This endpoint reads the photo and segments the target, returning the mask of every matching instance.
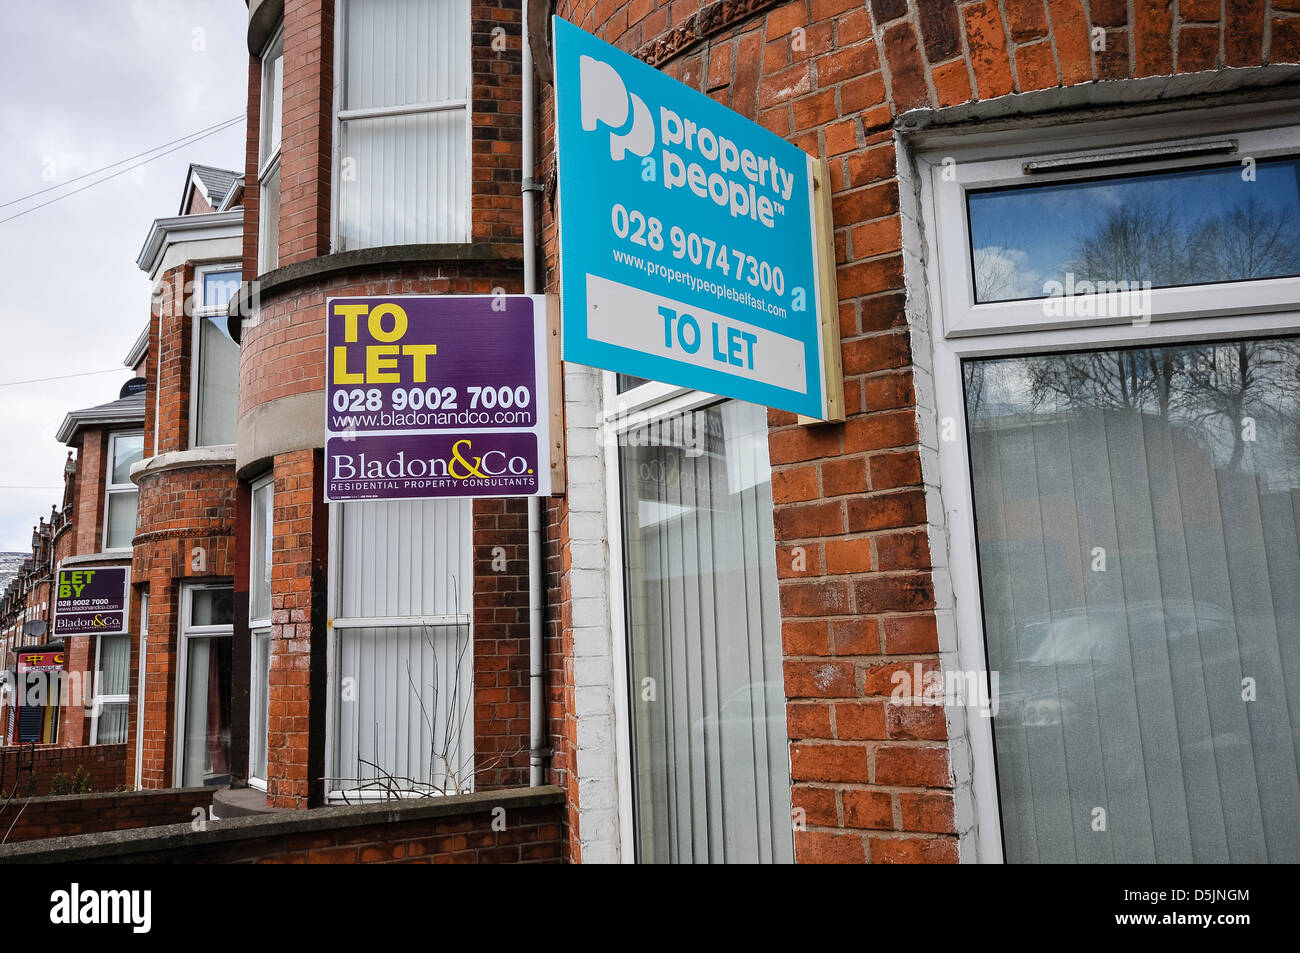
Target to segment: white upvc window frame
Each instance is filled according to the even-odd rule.
[[[254,617],[254,592],[260,581],[257,577],[257,562],[250,546],[264,546],[263,540],[254,539],[250,540],[249,578],[249,618],[248,622],[250,643],[250,698],[249,721],[250,731],[248,781],[250,786],[263,791],[267,791],[267,778],[257,776],[254,772],[252,729],[259,721],[258,700],[269,706],[269,661],[265,671],[261,671],[259,643],[262,639],[270,643],[271,631],[270,591],[267,595],[267,612],[265,617]],[[264,531],[274,539],[274,472],[269,472],[250,484],[250,505],[256,509],[258,492],[269,489],[271,516]],[[268,747],[265,737],[262,742],[263,746]],[[250,526],[255,522],[250,517]]]
[[[641,384],[619,394],[617,373],[604,371],[601,375],[603,393],[601,423],[604,453],[609,574],[608,584],[612,655],[617,769],[618,773],[619,855],[620,863],[633,864],[637,862],[637,837],[633,757],[633,729],[630,702],[630,682],[629,635],[626,616],[627,592],[622,521],[622,484],[619,454],[621,436],[631,429],[676,413],[697,409],[723,400],[713,394],[655,381]]]
[[[463,110],[466,130],[465,155],[465,195],[463,208],[466,231],[460,238],[461,243],[470,243],[472,233],[473,163],[473,122],[472,101],[473,79],[473,8],[470,4],[469,28],[466,32],[466,97],[446,100],[397,106],[345,109],[342,105],[347,64],[346,51],[346,4],[356,0],[335,0],[335,22],[331,192],[331,251],[340,252],[340,210],[343,124],[350,120],[360,120],[427,113]]]
[[[99,744],[98,735],[99,721],[104,705],[118,703],[128,705],[128,715],[129,717],[130,689],[130,667],[128,661],[127,684],[127,693],[99,695],[100,682],[103,669],[100,657],[103,639],[119,638],[124,640],[129,654],[131,646],[131,636],[129,632],[97,636],[98,641],[96,647],[96,670],[93,676],[92,709],[90,735],[91,746]],[[129,735],[129,723],[127,727]]]
[[[186,705],[188,690],[188,669],[189,641],[193,638],[233,637],[234,624],[196,626],[192,623],[193,597],[196,592],[204,590],[234,590],[231,581],[210,580],[201,582],[183,583],[180,590],[181,612],[177,635],[177,693],[174,712],[173,773],[173,787],[183,787],[184,747],[186,728]]]
[[[241,273],[242,263],[237,260],[202,264],[195,268],[194,289],[191,299],[192,303],[191,356],[191,370],[189,412],[189,445],[191,449],[214,445],[199,443],[197,431],[199,420],[201,394],[202,326],[207,319],[214,317],[226,317],[227,307],[205,305],[205,282],[208,275],[231,271]]]
[[[128,553],[132,551],[132,543],[122,547],[109,548],[109,520],[111,508],[111,500],[114,495],[132,494],[136,496],[138,508],[138,487],[128,479],[126,483],[113,483],[113,469],[117,443],[120,438],[135,436],[140,436],[143,451],[143,431],[136,429],[110,432],[107,446],[104,483],[104,512],[101,536],[101,551],[107,553]],[[135,536],[132,528],[132,538]]]
[[[911,181],[920,221],[904,220],[904,241],[921,250],[923,261],[909,260],[907,278],[914,354],[934,361],[929,369],[917,367],[917,409],[933,558],[942,662],[972,673],[989,669],[984,632],[962,367],[968,359],[1300,334],[1300,277],[1152,289],[1150,324],[1122,316],[1058,318],[1044,315],[1043,299],[975,305],[965,193],[969,189],[1090,179],[1136,168],[1147,173],[1300,153],[1300,102],[1191,110],[1175,107],[1168,113],[1047,126],[1033,125],[991,133],[940,133],[917,137],[911,146],[914,171],[905,168],[900,146],[900,177]],[[972,773],[967,803],[958,805],[958,816],[967,811],[975,822],[974,861],[1003,863],[1001,807],[994,755],[992,719],[973,711],[948,708],[949,735],[956,753],[968,742]],[[1238,150],[1228,156],[1170,156],[1141,165],[1033,175],[1023,172],[1026,159],[1126,151],[1136,147],[1188,145],[1226,138],[1237,140]],[[928,326],[922,309],[929,299]]]
[[[341,503],[329,503],[328,507],[327,588],[327,665],[325,764],[324,797],[327,805],[383,800],[393,796],[387,792],[336,788],[340,713],[338,702],[341,687],[340,630],[361,628],[465,626],[471,656],[470,683],[471,699],[469,710],[472,722],[474,709],[473,649],[475,636],[473,614],[473,588],[471,579],[469,612],[408,616],[344,617],[337,615],[341,604],[340,581],[343,553]],[[471,724],[469,790],[475,787],[477,753]],[[416,798],[428,795],[417,790],[396,792],[398,798]],[[367,505],[365,500],[351,505]]]
[[[274,70],[268,71],[268,65],[274,62],[273,54],[278,46],[281,59],[284,55],[284,26],[281,22],[261,53],[261,115],[259,132],[258,203],[258,236],[257,259],[259,275],[275,269],[279,265],[278,242],[278,228],[279,204],[273,211],[267,208],[265,183],[268,177],[280,174],[283,136],[284,70],[281,70],[281,86],[278,92],[280,107],[280,134],[273,148],[268,151],[268,141],[274,122],[274,111],[266,108]],[[276,225],[276,248],[269,246],[269,225],[273,220]]]
[[[661,419],[710,407],[733,399],[707,392],[651,380],[619,393],[617,373],[605,371],[601,373],[602,380],[601,423],[604,454],[609,577],[608,584],[612,654],[619,811],[619,856],[622,863],[637,863],[634,765],[632,761],[633,728],[630,704],[631,692],[630,649],[627,619],[627,589],[622,520],[622,477],[619,451],[623,434]],[[791,774],[787,745],[786,771]]]

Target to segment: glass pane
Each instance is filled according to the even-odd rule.
[[[416,500],[412,501],[371,501],[342,504],[336,508],[341,524],[342,553],[339,580],[339,615],[344,618],[454,614],[470,614],[472,601],[471,557],[472,513],[469,500]]]
[[[231,655],[232,637],[190,637],[187,642],[187,659],[185,713],[185,728],[182,759],[182,784],[186,786],[221,785],[229,782]]]
[[[252,675],[252,723],[250,727],[250,775],[264,781],[267,776],[267,742],[269,699],[269,671],[271,652],[271,641],[269,632],[253,632]]]
[[[113,702],[102,705],[99,716],[96,731],[96,744],[118,744],[125,743],[127,739],[127,722],[129,702]]]
[[[634,781],[640,860],[647,862],[789,862],[793,860],[790,784],[766,413],[763,407],[733,401],[689,414],[658,429],[659,439],[626,439],[620,449],[624,538],[633,719]],[[655,698],[649,701],[639,686],[654,684]],[[682,437],[664,441],[665,432]]]
[[[99,657],[97,661],[98,669],[95,687],[97,695],[126,695],[129,691],[130,657],[130,636],[126,634],[108,636],[101,636],[98,640]]]
[[[108,500],[106,518],[105,549],[130,548],[135,532],[138,491],[116,491],[108,493]]]
[[[965,365],[965,385],[988,664],[1001,680],[994,736],[1007,859],[1024,862],[1300,862],[1300,670],[1300,531],[1300,340],[1270,339],[990,360]],[[1096,808],[1106,811],[1106,831],[1092,829]]]
[[[228,334],[226,318],[222,316],[200,319],[200,369],[198,383],[195,446],[231,445],[237,441],[237,397],[239,366],[239,348]]]
[[[260,162],[264,164],[281,147],[283,103],[283,37],[281,36],[267,52],[263,59],[262,121],[261,150]]]
[[[345,105],[346,109],[426,103],[465,98],[467,79],[466,59],[469,45],[469,3],[465,0],[367,0],[346,3],[346,64]]]
[[[112,484],[119,485],[132,486],[130,478],[130,468],[142,459],[143,451],[143,433],[116,435],[113,440],[113,449],[112,470],[110,478]]]
[[[473,723],[473,652],[468,626],[338,629],[341,679],[350,679],[356,696],[338,705],[337,775],[330,788],[380,795],[389,782],[400,789],[444,793],[472,790],[474,782]]]
[[[624,393],[644,384],[651,382],[647,379],[625,374],[617,374],[617,389],[618,393]]]
[[[195,588],[192,592],[191,626],[229,625],[233,623],[233,588]]]
[[[231,270],[219,272],[210,272],[203,275],[203,294],[202,298],[204,307],[218,307],[225,308],[240,286],[240,270]]]
[[[261,224],[261,234],[259,250],[259,270],[264,273],[275,269],[278,265],[278,234],[280,198],[280,165],[278,161],[274,168],[263,177],[259,213]]]
[[[273,482],[267,482],[254,491],[252,498],[252,530],[250,548],[251,568],[250,591],[250,620],[269,620],[271,611],[271,574],[273,534]]]
[[[1128,282],[1160,287],[1300,275],[1300,159],[1259,160],[1253,181],[1244,180],[1242,164],[969,192],[968,202],[976,302],[989,302],[1085,292],[1079,282]]]
[[[341,176],[339,187],[339,250],[410,243],[451,243],[468,241],[468,185],[465,111],[455,110],[378,119],[350,120],[342,123],[341,154],[352,162],[350,175]]]

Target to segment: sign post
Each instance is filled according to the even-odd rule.
[[[561,252],[565,359],[783,409],[818,420],[843,420],[842,384],[839,373],[838,312],[825,165],[746,118],[562,20],[555,17]]]
[[[88,565],[84,567],[59,568],[53,609],[54,615],[52,638],[75,635],[108,635],[124,633],[128,630],[128,602],[130,578],[130,566],[100,566]]]
[[[546,296],[493,295],[489,296],[405,296],[333,298],[327,302],[326,423],[326,502],[551,494],[550,395],[548,358]]]

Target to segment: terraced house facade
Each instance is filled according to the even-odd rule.
[[[155,280],[134,539],[130,770],[135,787],[212,786],[218,812],[304,817],[316,808],[395,804],[388,833],[242,849],[211,843],[202,858],[422,859],[799,863],[1296,862],[1300,847],[1300,297],[1300,4],[1292,0],[797,0],[557,0],[248,0],[248,152],[238,173],[194,166],[179,217],[157,220],[138,262]],[[549,497],[326,502],[326,326],[333,298],[545,294],[562,309],[560,208],[591,197],[560,194],[552,17],[561,17],[825,161],[844,420],[829,422],[561,359],[561,324],[552,324],[554,492]],[[522,811],[522,826],[486,832],[492,797]],[[467,829],[443,818],[461,794],[480,795]],[[630,105],[626,125],[600,131],[614,150],[638,133]]]

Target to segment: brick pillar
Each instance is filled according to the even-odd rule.
[[[279,263],[280,267],[330,253],[330,189],[332,169],[334,0],[286,0],[284,7],[284,71],[285,81],[282,130],[281,190],[279,216]]]
[[[527,785],[530,736],[527,500],[523,498],[476,499],[473,503],[474,733],[475,789]]]
[[[174,784],[173,730],[177,680],[177,623],[179,616],[179,586],[172,580],[169,563],[159,560],[148,578],[150,596],[146,656],[141,664],[145,696],[143,725],[137,727],[143,734],[141,788],[169,788]]]
[[[64,636],[65,646],[65,676],[59,702],[57,717],[59,721],[57,744],[64,747],[88,745],[90,741],[89,720],[86,707],[93,697],[93,660],[92,641],[98,637],[89,635]],[[73,679],[76,679],[77,690],[73,691]]]
[[[304,450],[278,455],[274,464],[274,487],[271,650],[268,728],[268,804],[275,807],[306,808],[323,800],[325,704],[326,597],[328,533],[328,510],[322,499],[324,466],[322,450]]]

